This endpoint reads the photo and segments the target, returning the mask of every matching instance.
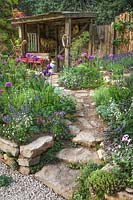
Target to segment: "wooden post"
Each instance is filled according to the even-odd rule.
[[[70,40],[69,43],[69,47],[65,47],[65,66],[70,66],[70,52],[71,38],[71,18],[66,18],[65,21],[65,34],[69,36]]]
[[[56,26],[56,41],[57,41],[56,45],[56,49],[55,56],[56,54],[55,58],[56,58],[57,69],[58,71],[59,66],[60,68],[59,63],[59,59],[57,59],[57,55],[59,52],[59,28],[60,27]]]
[[[22,26],[20,25],[19,24],[18,29],[19,39],[22,40]]]
[[[37,49],[39,53],[40,51],[40,26],[41,25],[37,24]]]

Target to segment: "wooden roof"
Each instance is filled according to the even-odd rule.
[[[43,14],[32,16],[28,16],[21,18],[14,18],[10,19],[11,23],[14,24],[31,23],[42,22],[49,21],[53,21],[62,20],[66,18],[71,18],[73,19],[78,18],[76,19],[83,18],[93,18],[94,20],[95,16],[96,18],[95,13],[87,12],[75,12],[64,11],[60,12],[51,12]]]

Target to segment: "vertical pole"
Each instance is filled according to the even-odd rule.
[[[90,21],[89,30],[89,41],[88,50],[88,54],[92,54],[91,55],[93,54],[94,42],[94,21],[92,20]]]
[[[22,26],[20,24],[18,27],[19,39],[22,40]]]
[[[55,53],[56,57],[55,55],[56,59],[57,69],[59,68],[59,59],[57,59],[57,53],[58,55],[59,51],[59,29],[57,25],[56,27],[56,42],[57,40],[56,48],[56,52]]]
[[[70,39],[69,44],[71,44],[71,18],[66,18],[65,21],[65,34],[69,36]],[[70,66],[70,47],[66,47],[65,50],[65,66]]]
[[[114,43],[113,45],[113,54],[117,53],[116,52],[116,47]],[[114,30],[114,35],[113,33],[114,38],[113,36],[113,42],[116,38],[116,30]]]
[[[20,24],[18,28],[19,34],[19,38],[21,41],[26,40],[25,31],[25,24]],[[23,48],[22,46],[22,54],[24,57],[24,55],[26,51],[25,45]]]
[[[37,24],[37,51],[40,52],[40,26],[41,25]]]

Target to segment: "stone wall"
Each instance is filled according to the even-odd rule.
[[[21,173],[25,174],[29,174],[30,172],[30,166],[33,166],[39,163],[40,161],[40,155],[45,152],[48,148],[52,147],[54,143],[53,137],[51,136],[43,136],[26,145],[18,145],[18,144],[8,140],[1,138],[0,139],[0,151],[1,149],[0,156],[0,160],[1,160],[12,168],[15,169],[17,168]]]

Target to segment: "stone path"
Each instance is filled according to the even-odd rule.
[[[102,155],[103,153],[103,149],[101,149],[100,144],[103,140],[103,132],[105,125],[101,119],[100,120],[98,116],[95,111],[95,107],[94,103],[91,97],[94,91],[90,90],[69,90],[62,87],[59,87],[58,82],[58,75],[52,75],[52,84],[58,89],[62,90],[65,95],[69,95],[75,99],[76,103],[77,112],[75,114],[75,119],[77,119],[73,123],[66,119],[66,124],[68,125],[72,135],[74,135],[73,142],[78,145],[76,148],[70,147],[64,149],[57,153],[57,157],[60,162],[53,165],[49,164],[49,165],[43,167],[40,171],[35,174],[35,177],[51,188],[66,199],[70,199],[72,195],[74,188],[76,185],[76,176],[79,175],[79,170],[70,169],[67,164],[84,164],[89,161],[96,162],[101,162]]]

